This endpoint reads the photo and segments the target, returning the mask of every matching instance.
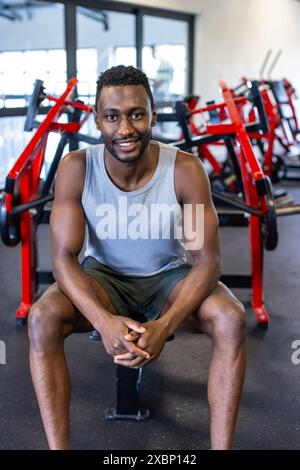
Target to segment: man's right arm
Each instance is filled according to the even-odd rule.
[[[81,197],[84,185],[85,165],[85,158],[81,151],[77,152],[72,152],[63,159],[59,166],[55,186],[55,197],[50,222],[52,242],[53,274],[58,284],[61,289],[78,309],[90,322],[96,329],[100,329],[103,322],[110,316],[109,312],[101,306],[88,276],[81,267],[78,260],[78,256],[83,246],[85,233],[85,221],[84,212],[81,203]]]
[[[55,186],[55,197],[50,222],[52,245],[53,273],[60,288],[81,313],[88,319],[95,329],[101,332],[102,339],[107,352],[112,355],[117,355],[118,351],[129,352],[146,357],[148,354],[124,338],[129,328],[139,333],[145,332],[145,328],[136,322],[128,318],[110,314],[100,303],[89,277],[80,265],[78,257],[84,243],[85,229],[85,217],[81,201],[85,176],[85,156],[84,151],[78,151],[68,154],[59,165]]]

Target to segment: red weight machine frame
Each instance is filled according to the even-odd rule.
[[[220,163],[213,153],[210,147],[224,147],[226,146],[223,140],[222,140],[211,143],[205,143],[198,146],[198,153],[200,157],[205,159],[210,165],[215,175],[220,178],[223,171],[223,163]],[[216,113],[217,119],[220,123],[228,119],[228,113],[225,105],[217,105],[213,102],[208,102],[206,107],[202,108],[197,110],[195,101],[185,100],[192,118],[193,114],[198,114],[201,112]],[[207,134],[206,126],[210,121],[204,122],[205,124],[199,129],[191,117],[189,121],[189,126],[192,136],[203,136]],[[243,124],[247,124],[243,111],[243,107],[247,101],[246,97],[233,95],[233,98],[243,123]],[[223,180],[228,190],[233,192],[237,190],[234,180],[229,176]],[[254,134],[248,132],[250,137]],[[256,122],[256,117],[252,120]],[[261,134],[256,133],[261,137]]]
[[[274,145],[276,137],[276,129],[279,125],[280,119],[277,107],[271,91],[268,85],[261,85],[259,90],[263,103],[266,117],[268,124],[268,130],[263,132],[248,132],[249,138],[259,141],[266,141],[266,148],[263,152],[263,170],[265,174],[271,178],[272,176],[272,165],[273,167],[272,159],[274,152]],[[253,108],[248,115],[248,122],[245,114],[243,117],[243,121],[250,124],[256,121],[257,118]],[[248,80],[243,77],[242,82],[243,85],[247,86]],[[242,115],[244,110],[240,109]]]
[[[273,155],[286,163],[286,170],[291,169],[300,169],[299,165],[289,162],[284,158],[291,148],[295,148],[295,145],[299,147],[299,143],[296,138],[299,133],[296,113],[293,101],[295,94],[295,90],[285,78],[282,82],[262,81],[260,88],[260,93],[263,101],[269,128],[267,132],[259,133],[249,133],[249,137],[261,141],[265,141],[266,145],[263,155],[263,167],[265,174],[272,178],[273,176]],[[286,101],[280,102],[276,97],[274,86],[277,84],[283,90],[286,96]],[[276,140],[285,151],[287,153],[282,155],[275,155],[274,150],[274,145]],[[289,106],[291,114],[289,119],[285,118],[280,110],[281,105]],[[295,178],[285,175],[284,179],[299,180],[299,178]],[[249,118],[250,122],[257,118],[250,114]],[[248,80],[244,77],[241,83],[247,84]],[[290,121],[293,121],[293,129]]]
[[[263,104],[268,125],[268,130],[261,131],[253,131],[247,128],[249,126],[257,121],[257,116],[253,108],[247,117],[244,112],[244,107],[247,102],[247,98],[242,96],[236,96],[235,90],[231,89],[231,91],[242,121],[246,128],[249,138],[259,141],[264,141],[266,145],[263,151],[263,172],[272,179],[272,169],[273,165],[272,158],[274,154],[274,146],[275,140],[280,138],[276,132],[278,126],[282,127],[278,108],[269,85],[260,85],[260,93]],[[216,175],[220,176],[222,172],[222,166],[214,156],[206,144],[198,147],[199,154],[205,158],[211,165]],[[200,132],[191,119],[190,126],[193,135],[201,135],[204,131]],[[217,111],[221,122],[225,120],[228,117],[224,109],[224,108]],[[247,86],[248,79],[244,78],[242,80],[242,84],[237,87],[238,89],[242,85]],[[228,188],[234,190],[234,185],[229,185]],[[224,145],[223,141],[222,143],[215,143],[212,145]],[[213,110],[216,108],[212,107],[208,110]],[[193,110],[190,111],[193,115]]]
[[[38,127],[34,135],[8,174],[6,181],[5,194],[6,192],[5,204],[8,217],[14,214],[15,209],[24,205],[30,204],[37,199],[40,181],[40,174],[44,160],[45,152],[49,133],[52,132],[63,134],[76,134],[87,119],[92,110],[92,108],[75,101],[71,101],[78,81],[72,77],[68,82],[67,87],[63,94],[58,98],[51,96],[44,96],[50,101],[55,103]],[[36,252],[34,226],[34,221],[29,209],[19,212],[20,222],[21,252],[21,276],[22,282],[21,303],[18,308],[16,314],[16,320],[25,320],[28,314],[36,293]],[[62,113],[66,112],[66,108],[71,107],[85,112],[82,119],[77,122],[59,123],[58,120]]]
[[[296,91],[292,85],[288,80],[284,78],[282,81],[284,87],[286,91],[288,99],[288,102],[290,106],[292,114],[292,119],[294,123],[294,136],[297,142],[298,142],[296,138],[299,131],[298,119],[296,113],[294,102],[295,99],[297,99]]]
[[[235,133],[240,144],[240,153],[239,153],[245,201],[251,207],[256,209],[260,212],[260,216],[264,216],[268,210],[265,196],[262,189],[259,196],[259,184],[264,184],[265,176],[263,171],[257,160],[252,148],[249,136],[246,131],[232,93],[227,87],[225,82],[221,81],[220,86],[228,111],[232,124],[208,125],[207,132],[211,134],[214,133],[218,134],[222,131],[228,133],[232,132]],[[259,322],[268,322],[269,318],[264,302],[263,295],[263,248],[261,238],[260,217],[250,214],[249,219],[249,231],[251,252],[252,274],[252,306],[255,314]]]
[[[189,110],[191,115],[202,114],[212,111],[217,110],[218,112],[226,110],[230,122],[225,122],[214,124],[206,123],[197,137],[192,136],[188,147],[185,143],[182,148],[194,147],[203,148],[201,144],[201,136],[219,136],[219,137],[231,135],[234,139],[235,143],[235,149],[237,153],[243,186],[244,199],[251,211],[247,225],[249,229],[251,269],[251,281],[249,286],[247,282],[246,276],[238,276],[239,280],[236,279],[237,276],[222,276],[222,280],[227,281],[231,287],[252,287],[252,305],[255,316],[260,323],[267,323],[270,319],[264,303],[263,292],[263,243],[261,229],[261,224],[263,219],[267,214],[269,209],[266,198],[267,190],[266,184],[267,180],[263,171],[253,151],[250,139],[238,107],[246,102],[246,97],[236,98],[234,94],[226,85],[224,81],[219,82],[224,101],[223,103],[215,104],[198,109]],[[200,141],[198,138],[200,133]]]

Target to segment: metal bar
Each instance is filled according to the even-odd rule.
[[[65,4],[65,43],[67,59],[67,79],[69,79],[76,76],[77,72],[76,53],[76,5],[69,1]]]
[[[41,199],[49,198],[49,201],[54,199],[54,195],[49,195],[49,192],[53,183],[58,166],[65,147],[67,143],[69,138],[69,134],[63,134],[60,139],[59,143],[57,147],[55,155],[53,159],[48,173],[42,189],[41,195]],[[41,221],[43,217],[44,207],[40,206],[37,212],[35,219],[35,224],[36,230]]]
[[[11,5],[6,3],[2,1],[0,1],[0,16],[6,17],[7,19],[12,20],[22,20],[22,16],[16,11],[16,6],[15,4]]]
[[[270,68],[268,69],[267,76],[269,80],[270,77],[272,72],[275,67],[275,66],[277,63],[282,53],[282,51],[283,50],[279,49],[272,63],[271,64]]]
[[[227,134],[225,135],[231,134],[235,134],[235,131],[236,129],[234,124],[208,124],[206,125],[207,133],[210,134]]]
[[[187,65],[188,75],[187,80],[188,78],[187,87],[187,91],[188,95],[193,93],[194,83],[194,26],[195,20],[193,15],[190,20],[188,22],[188,38]]]
[[[208,143],[214,144],[227,137],[230,137],[234,134],[217,134],[213,135],[201,135],[194,137],[193,136],[188,144],[183,140],[178,141],[170,143],[170,145],[175,146],[177,146],[182,149],[193,147],[196,147],[205,144],[210,144]]]
[[[172,10],[153,8],[154,7],[143,6],[136,4],[132,4],[134,5],[134,7],[138,8],[140,12],[144,15],[155,16],[168,19],[180,20],[185,21],[189,21],[193,15],[191,14],[187,14]]]
[[[120,415],[124,414],[125,415],[137,414],[139,409],[139,393],[140,383],[141,369],[131,369],[117,364],[117,414]]]
[[[250,253],[252,278],[252,306],[256,317],[259,322],[268,322],[269,318],[268,313],[264,304],[263,291],[263,257],[264,253],[263,244],[264,241],[261,232],[261,223],[258,218],[251,216],[249,222]]]
[[[178,121],[176,113],[157,113],[156,118],[157,116],[157,122],[176,122]]]
[[[55,280],[51,271],[39,271],[39,269],[36,269],[35,274],[36,283],[37,289],[40,284],[51,284],[56,281]]]
[[[219,221],[219,226],[222,227],[248,227],[249,222],[248,218],[244,212],[238,211],[229,211],[223,210],[223,208],[220,210],[217,206],[217,213]]]
[[[286,163],[287,169],[289,169],[300,170],[300,161],[297,165],[297,163],[292,163],[288,162]]]
[[[229,157],[236,179],[235,183],[236,185],[236,190],[243,193],[243,195],[245,194],[243,186],[243,181],[241,172],[241,168],[239,164],[237,156],[232,139],[227,137],[224,140],[228,153]]]
[[[188,125],[187,116],[187,109],[186,104],[182,101],[177,101],[175,104],[175,110],[178,122],[181,128],[182,133],[185,141],[186,148],[191,149],[192,149],[191,142],[192,137],[190,129]]]
[[[53,3],[63,3],[65,4],[69,2],[78,5],[82,6],[86,8],[90,8],[106,10],[125,13],[134,13],[139,10],[141,13],[146,15],[163,17],[165,18],[178,20],[189,21],[193,14],[184,13],[177,11],[166,9],[161,9],[153,7],[143,6],[139,4],[135,3],[127,3],[118,1],[104,0],[49,0]]]
[[[42,198],[48,196],[53,182],[55,178],[55,175],[65,147],[67,143],[69,138],[69,135],[70,134],[66,133],[61,135],[55,154],[53,159],[48,173],[42,189],[41,196]]]
[[[124,13],[134,13],[135,5],[123,3],[123,2],[107,0],[58,0],[59,3],[67,3],[67,2],[75,4],[77,6],[81,6],[87,8],[106,10],[114,11]],[[52,0],[50,1],[56,2],[56,0]]]
[[[143,38],[143,17],[140,11],[135,12],[135,32],[136,52],[136,64],[137,68],[142,69],[143,66],[142,61]]]
[[[270,57],[270,56],[272,53],[272,49],[270,49],[268,50],[262,65],[260,70],[259,75],[262,79],[263,78],[263,74]]]
[[[65,103],[65,105],[72,106],[72,107],[80,109],[84,111],[91,112],[92,112],[93,109],[92,108],[90,105],[86,105],[81,102],[75,101],[70,101],[66,100]],[[51,101],[57,102],[59,99],[59,98],[54,96],[48,95],[46,95],[45,98]]]
[[[51,211],[49,207],[49,210],[48,208],[44,208],[40,222],[40,224],[43,224],[48,225],[50,220]]]
[[[241,201],[240,201],[233,197],[225,194],[216,192],[217,191],[212,191],[212,196],[215,200],[223,202],[230,205],[230,207],[236,208],[241,210],[245,212],[256,216],[261,216],[260,211],[254,208],[253,208]]]
[[[32,8],[36,8],[47,7],[49,3],[57,3],[57,2],[46,0],[47,1],[39,2],[29,1],[21,3],[14,3],[10,5],[6,4],[2,4],[4,3],[2,1],[0,5],[0,10],[3,9],[7,10],[11,9],[15,9],[19,10],[26,9],[29,7]]]
[[[200,108],[191,110],[190,111],[191,114],[197,114],[220,109],[224,108],[228,105],[224,102],[222,103],[212,104],[205,107]],[[233,97],[233,101],[236,103],[241,104],[245,104],[247,103],[247,99],[243,96],[241,97]]]
[[[28,107],[18,107],[16,108],[1,108],[0,111],[0,118],[3,117],[14,117],[25,116],[27,115]],[[51,108],[51,107],[46,106],[48,107],[43,107],[39,108],[38,113],[39,115],[43,115],[48,113]]]
[[[21,268],[22,290],[22,302],[16,313],[17,318],[26,317],[34,299],[35,287],[35,278],[33,274],[35,269],[34,229],[34,225],[33,220],[30,216],[29,212],[26,211],[21,214]],[[32,169],[31,167],[21,179],[20,186],[21,202],[26,202],[29,200],[31,193]]]
[[[78,6],[77,9],[78,12],[84,16],[95,21],[102,23],[104,27],[104,30],[107,31],[108,29],[108,24],[106,15],[101,11],[87,8]]]
[[[72,133],[76,133],[79,129],[80,127],[80,123],[78,122],[76,122],[60,123],[55,122],[51,124],[50,128],[50,132],[63,133],[68,132]]]
[[[9,13],[5,13],[2,11],[0,11],[0,17],[2,17],[11,21],[15,21],[17,18],[13,15],[12,15]]]
[[[241,288],[251,288],[252,284],[250,275],[223,275],[225,276],[221,276],[221,281],[226,285],[230,287]]]
[[[295,204],[291,205],[282,207],[276,207],[276,216],[285,216],[289,215],[300,214],[300,204]]]
[[[31,201],[28,203],[22,204],[18,206],[14,207],[14,208],[11,213],[12,215],[16,215],[21,213],[27,210],[37,207],[50,201],[54,199],[54,195],[53,194],[49,194],[48,196],[35,200]]]

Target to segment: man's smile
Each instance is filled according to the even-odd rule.
[[[122,152],[126,152],[125,153],[134,151],[137,147],[140,140],[141,139],[129,139],[127,140],[119,141],[115,141],[114,144],[118,146],[121,150]]]

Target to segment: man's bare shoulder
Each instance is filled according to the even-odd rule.
[[[70,152],[64,156],[59,165],[57,175],[55,189],[55,194],[63,192],[65,197],[71,196],[75,197],[79,197],[82,193],[84,185],[85,178],[86,158],[86,151],[87,150],[83,149]]]
[[[86,149],[80,149],[82,150],[77,150],[69,152],[69,153],[64,156],[60,163],[59,168],[68,168],[68,170],[75,171],[85,170],[86,158]]]
[[[176,161],[176,170],[178,170],[182,176],[191,175],[193,175],[196,171],[196,174],[201,175],[206,175],[206,172],[203,165],[201,161],[196,155],[180,150],[177,152]]]
[[[205,199],[208,197],[210,192],[208,178],[206,171],[200,159],[196,156],[190,153],[179,150],[177,153],[175,168],[175,184],[178,201],[182,202],[188,199],[190,199],[193,194],[198,194],[198,198]]]

